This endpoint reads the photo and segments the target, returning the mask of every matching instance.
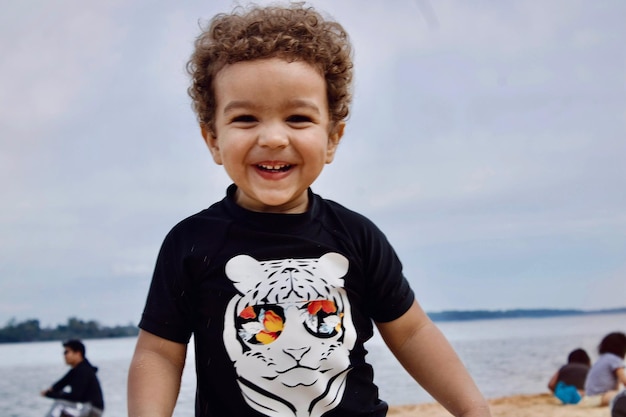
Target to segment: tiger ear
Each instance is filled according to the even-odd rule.
[[[260,262],[248,255],[239,255],[230,259],[225,266],[225,274],[233,283],[236,288],[243,294],[247,293],[257,285],[263,276],[263,268]]]
[[[338,253],[330,252],[319,258],[318,265],[320,269],[324,272],[324,278],[328,279],[330,284],[341,287],[343,286],[343,278],[348,271],[349,263],[348,259],[344,256]]]

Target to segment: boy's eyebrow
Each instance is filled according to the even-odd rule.
[[[227,113],[230,111],[242,108],[247,108],[251,107],[251,103],[249,101],[239,100],[233,100],[235,101],[231,101],[223,108],[223,113]]]
[[[241,109],[258,108],[263,106],[255,104],[251,101],[245,100],[234,100],[227,103],[223,110],[223,113],[227,113],[234,110]],[[314,102],[304,99],[294,99],[292,100],[288,100],[284,106],[285,107],[307,108],[318,113],[322,113],[319,108]]]
[[[304,99],[292,99],[294,100],[289,100],[287,104],[290,107],[294,107],[301,108],[303,107],[316,112],[320,114],[320,110],[319,108],[313,101]]]

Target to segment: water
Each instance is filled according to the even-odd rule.
[[[606,334],[615,331],[626,332],[626,314],[610,314],[605,315],[557,317],[553,318],[480,320],[465,322],[450,322],[438,323],[438,326],[450,341],[470,372],[478,386],[486,397],[493,398],[516,394],[532,394],[547,391],[547,383],[556,370],[566,362],[567,356],[571,350],[580,347],[587,350],[593,362],[597,357],[597,345]],[[377,346],[377,349],[372,349],[372,361],[379,382],[381,396],[391,404],[402,404],[433,401],[428,394],[411,383],[411,379],[396,361],[388,360],[389,354]]]
[[[626,331],[626,314],[534,319],[506,319],[440,323],[438,325],[451,342],[484,394],[489,398],[517,394],[545,392],[548,381],[557,368],[564,363],[569,352],[578,346],[586,349],[594,361],[597,357],[596,347],[603,336],[611,331]],[[0,417],[43,417],[51,405],[51,400],[39,396],[39,392],[61,377],[68,369],[62,358],[62,346],[59,342],[0,344]],[[126,383],[127,373],[136,338],[86,340],[88,359],[101,369],[98,373],[104,391],[106,406],[105,417],[122,417],[126,415]],[[394,405],[432,401],[431,397],[414,383],[386,348],[380,338],[376,337],[368,345],[370,361],[374,366],[377,384],[380,388],[381,398]],[[193,350],[190,348],[178,402],[174,417],[193,416],[195,381],[193,367]]]

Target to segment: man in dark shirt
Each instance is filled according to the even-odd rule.
[[[58,381],[49,388],[40,393],[46,397],[80,403],[89,403],[92,410],[90,416],[96,417],[101,416],[104,408],[104,404],[102,392],[100,384],[96,374],[98,368],[92,365],[85,357],[85,345],[79,340],[72,339],[63,343],[65,361],[72,369]]]

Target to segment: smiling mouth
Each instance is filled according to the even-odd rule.
[[[287,164],[267,165],[263,164],[260,164],[256,165],[258,169],[268,172],[285,172],[291,169],[293,165]]]

